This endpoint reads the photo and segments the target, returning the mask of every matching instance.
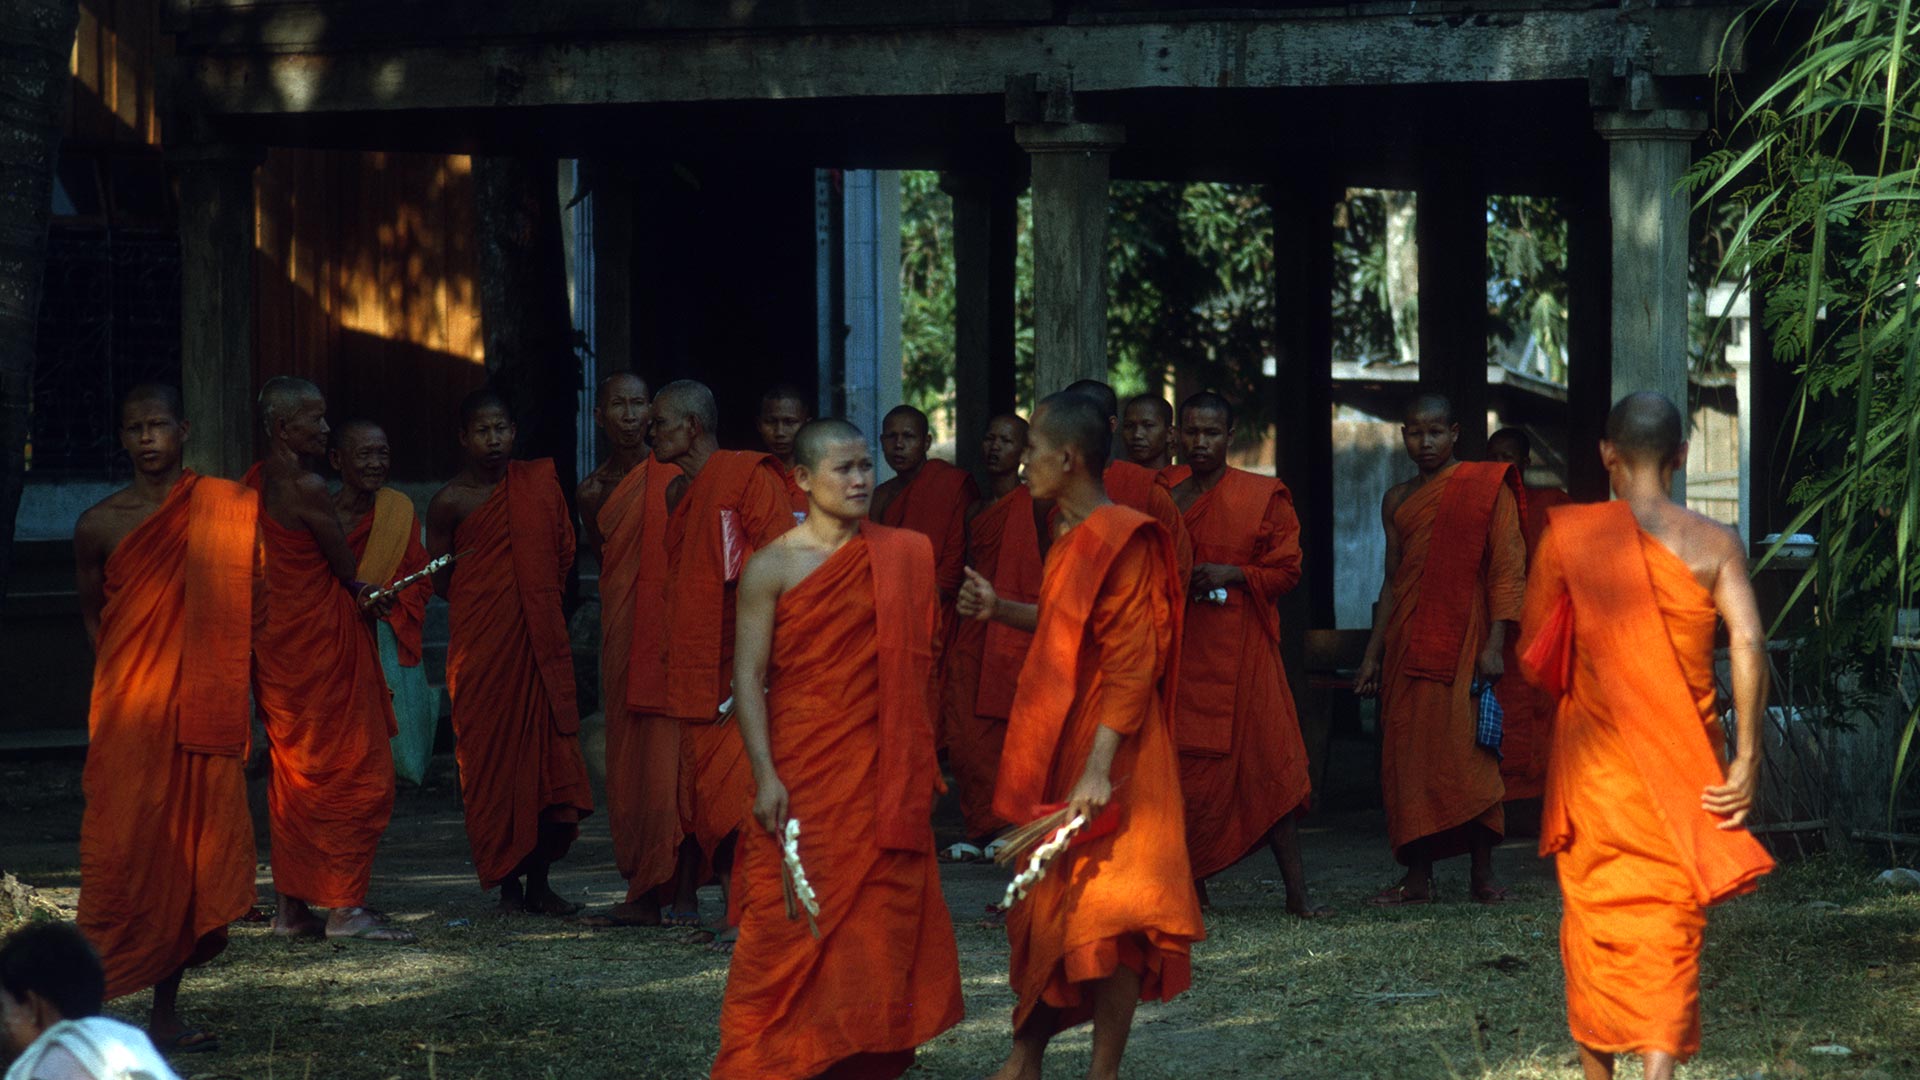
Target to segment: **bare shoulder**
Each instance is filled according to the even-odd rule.
[[[456,526],[490,495],[490,488],[483,488],[473,484],[463,475],[456,477],[436,492],[429,503],[428,514],[429,524],[451,529]]]
[[[327,504],[330,508],[332,503],[331,493],[324,477],[313,471],[301,470],[291,477],[291,489],[299,500],[311,504],[318,502]]]
[[[1383,498],[1382,505],[1383,513],[1390,516],[1395,512],[1418,487],[1417,481],[1409,480],[1394,485],[1388,489]]]
[[[1746,553],[1737,532],[1733,527],[1688,508],[1676,506],[1678,521],[1689,548],[1709,557],[1716,566],[1731,563],[1744,566]]]

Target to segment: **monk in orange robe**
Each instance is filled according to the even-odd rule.
[[[90,744],[82,780],[86,803],[81,832],[78,925],[102,957],[108,999],[154,987],[147,1029],[158,1047],[171,1051],[212,1049],[218,1039],[184,1026],[176,1001],[184,970],[218,956],[227,943],[227,927],[253,907],[255,847],[243,772],[250,726],[247,690],[253,601],[258,569],[257,496],[238,484],[185,471],[181,454],[189,432],[180,395],[173,387],[145,383],[130,390],[119,407],[119,442],[133,460],[134,482],[81,514],[75,533],[76,583],[86,630],[96,653],[89,719]]]
[[[1141,393],[1127,399],[1121,411],[1119,434],[1126,451],[1126,460],[1156,473],[1172,466],[1171,448],[1174,431],[1174,412],[1170,403],[1159,394]]]
[[[739,726],[754,777],[753,827],[741,839],[735,906],[740,930],[722,1005],[720,1050],[711,1072],[715,1080],[792,1080],[820,1076],[898,1077],[913,1066],[916,1047],[958,1023],[963,1013],[955,937],[940,885],[930,820],[940,776],[927,695],[937,602],[931,542],[921,534],[866,522],[874,469],[864,434],[842,420],[807,424],[798,439],[796,476],[811,498],[806,521],[750,558],[740,584],[735,671]],[[803,872],[817,894],[818,912],[787,906],[789,879],[782,846],[792,827]]]
[[[1060,521],[1036,607],[999,598],[985,578],[971,571],[959,605],[962,616],[997,619],[1035,628],[1035,643],[1020,679],[998,777],[993,809],[1008,821],[1032,822],[1057,805],[1090,823],[1081,842],[1058,855],[1046,874],[1007,912],[1011,985],[1016,994],[1013,1049],[996,1080],[1039,1080],[1044,1050],[1055,1033],[1092,1018],[1094,1025],[1090,1077],[1116,1078],[1137,1001],[1171,999],[1191,985],[1190,946],[1205,936],[1186,849],[1178,759],[1168,721],[1184,589],[1175,572],[1172,544],[1150,517],[1108,501],[1100,475],[1111,447],[1111,426],[1095,404],[1079,393],[1060,393],[1043,400],[1033,418],[1026,476],[1036,498],[1054,499]]]
[[[710,388],[684,379],[664,386],[656,396],[650,432],[655,459],[683,471],[666,489],[670,512],[665,532],[668,571],[662,622],[666,628],[664,713],[682,722],[679,797],[681,829],[692,841],[682,847],[675,904],[679,923],[697,922],[697,889],[710,865],[726,879],[735,834],[747,821],[752,803],[752,777],[737,726],[730,722],[737,690],[732,686],[736,587],[747,556],[771,543],[795,524],[778,463],[766,454],[718,449],[717,408]],[[710,941],[714,934],[697,930],[692,938]]]
[[[424,569],[428,561],[414,504],[406,494],[387,486],[391,465],[391,447],[384,429],[369,420],[349,420],[334,432],[329,460],[343,480],[334,497],[335,509],[347,529],[347,542],[357,561],[355,578],[381,588]],[[423,782],[439,724],[439,694],[430,690],[422,665],[424,616],[432,584],[422,579],[396,594],[389,609],[376,625],[377,650],[395,713],[396,734],[390,744],[396,774],[416,784]]]
[[[1505,639],[1519,614],[1525,583],[1525,549],[1520,527],[1519,478],[1509,465],[1459,462],[1452,457],[1459,429],[1449,400],[1424,394],[1410,404],[1401,430],[1406,450],[1419,470],[1417,476],[1388,490],[1381,514],[1386,535],[1386,570],[1373,629],[1355,684],[1357,694],[1382,698],[1382,785],[1393,853],[1407,869],[1402,881],[1381,891],[1369,901],[1381,905],[1430,902],[1434,861],[1470,853],[1470,897],[1485,904],[1511,899],[1492,877],[1491,850],[1505,832],[1497,746],[1480,745],[1476,688],[1503,676]]]
[[[1234,864],[1263,842],[1273,851],[1285,886],[1287,911],[1305,918],[1332,911],[1309,904],[1296,821],[1307,806],[1310,790],[1308,760],[1292,694],[1281,663],[1277,601],[1300,583],[1301,571],[1300,525],[1284,483],[1226,465],[1235,425],[1231,404],[1217,393],[1205,392],[1190,396],[1181,406],[1179,435],[1191,476],[1170,491],[1185,516],[1197,560],[1188,580],[1174,724],[1185,803],[1188,850],[1204,904],[1206,878]]]
[[[391,816],[396,784],[389,741],[397,732],[389,693],[377,654],[372,619],[386,614],[393,597],[368,607],[373,585],[355,578],[357,563],[323,478],[313,469],[328,453],[325,402],[317,387],[303,379],[277,375],[264,384],[258,401],[269,438],[269,454],[248,473],[248,484],[259,488],[265,557],[265,599],[254,620],[254,692],[270,745],[269,815],[272,847],[270,858],[278,904],[273,930],[278,934],[411,942],[414,935],[387,925],[365,902],[376,848]],[[310,908],[331,909],[323,923]]]
[[[450,605],[448,681],[467,834],[477,877],[484,889],[501,888],[500,909],[558,916],[578,911],[549,887],[550,864],[564,856],[578,834],[578,822],[593,811],[591,788],[581,750],[571,647],[561,597],[576,545],[569,515],[551,460],[511,460],[517,430],[504,397],[482,388],[461,403],[459,441],[466,465],[428,504],[427,539],[430,555],[457,554],[457,562],[435,574],[435,587]]]
[[[1008,825],[992,812],[993,789],[1015,686],[1032,634],[1004,624],[968,619],[956,622],[948,651],[942,726],[948,734],[948,752],[970,847],[980,847]],[[988,496],[974,505],[967,528],[968,565],[988,580],[1000,595],[1026,604],[1036,601],[1042,569],[1034,504],[1020,477],[1021,461],[1027,447],[1028,425],[1019,415],[1008,413],[991,419],[981,445],[989,486]],[[977,858],[978,853],[963,850],[954,854]]]
[[[1163,483],[1159,471],[1135,463],[1116,451],[1110,458],[1103,473],[1103,482],[1108,498],[1116,504],[1148,514],[1168,533],[1173,542],[1179,579],[1185,582],[1193,567],[1192,543],[1182,514],[1168,492],[1169,483]],[[1108,384],[1095,380],[1079,380],[1065,388],[1065,392],[1082,394],[1107,416],[1110,431],[1118,431],[1119,420],[1116,394]],[[1043,551],[1050,538],[1042,537]]]
[[[807,513],[807,497],[794,478],[795,460],[794,441],[799,429],[812,419],[812,411],[806,399],[798,389],[789,384],[782,383],[771,388],[762,395],[757,423],[757,430],[765,451],[779,463],[793,513],[798,517]]]
[[[616,865],[628,886],[624,899],[605,912],[581,917],[581,924],[602,928],[661,925],[661,891],[671,889],[681,840],[678,811],[680,723],[655,709],[643,712],[628,707],[636,692],[661,695],[665,677],[662,614],[666,576],[666,488],[681,470],[653,459],[646,438],[652,414],[651,392],[644,379],[627,371],[603,378],[597,391],[594,416],[611,454],[578,487],[577,498],[586,544],[599,558],[601,700],[605,726],[606,792]]]
[[[1765,638],[1739,539],[1731,530],[1672,501],[1672,479],[1686,461],[1681,414],[1667,398],[1644,392],[1628,396],[1611,410],[1601,451],[1616,502],[1554,510],[1530,575],[1522,624],[1527,677],[1561,695],[1543,814],[1540,853],[1555,854],[1564,903],[1561,937],[1570,1026],[1587,1080],[1610,1078],[1616,1053],[1640,1053],[1648,1080],[1664,1080],[1700,1046],[1698,974],[1706,907],[1752,889],[1773,863],[1743,826],[1751,807],[1761,758],[1760,725],[1767,698]],[[1714,672],[1716,615],[1727,623],[1737,733],[1736,754],[1726,763]]]
[[[1501,769],[1508,804],[1542,797],[1549,753],[1555,702],[1523,679],[1504,676],[1496,685],[1496,693],[1505,714]],[[1562,489],[1526,485],[1521,527],[1530,562],[1546,527],[1548,511],[1573,501]],[[1506,428],[1495,432],[1487,441],[1487,459],[1513,465],[1523,478],[1532,464],[1530,437],[1520,428]],[[1522,623],[1517,634],[1507,636],[1504,665],[1509,675],[1518,671],[1517,642],[1527,629]],[[1508,819],[1526,815],[1509,805]]]

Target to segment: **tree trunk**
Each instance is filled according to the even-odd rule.
[[[51,202],[51,186],[69,88],[68,61],[77,26],[77,0],[5,0],[0,5],[0,453],[5,475],[0,476],[0,598],[10,577],[15,521],[23,490],[37,330]]]
[[[577,396],[582,378],[568,300],[559,213],[556,161],[549,159],[476,157],[474,170],[479,236],[479,282],[485,355],[491,385],[511,402],[517,421],[516,457],[553,459],[570,505],[576,481]]]
[[[1384,238],[1386,252],[1386,285],[1397,361],[1403,365],[1419,361],[1418,334],[1419,275],[1416,236],[1417,200],[1413,192],[1389,190],[1381,193],[1386,215]]]

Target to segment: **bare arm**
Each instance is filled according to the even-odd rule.
[[[1397,488],[1389,490],[1382,503],[1382,523],[1386,541],[1383,579],[1374,612],[1372,630],[1361,665],[1355,678],[1355,693],[1363,697],[1372,697],[1379,694],[1386,622],[1390,615],[1393,582],[1402,558],[1402,540],[1393,519],[1398,503]]]
[[[739,580],[736,597],[736,635],[733,672],[734,712],[755,781],[754,817],[765,829],[777,835],[785,826],[788,808],[788,794],[774,767],[771,752],[765,683],[770,654],[775,606],[780,593],[782,553],[777,549],[766,549],[750,557]]]
[[[590,476],[577,487],[576,500],[582,526],[581,537],[585,547],[598,561],[605,541],[600,529],[597,518],[608,493],[598,476]]]
[[[296,518],[314,537],[336,578],[345,586],[355,582],[357,563],[325,483],[317,474],[306,473],[295,481],[291,508]]]
[[[88,511],[78,522],[74,538],[76,584],[84,626],[91,646],[97,651],[104,603],[104,565],[107,554],[99,522],[94,512]]]
[[[986,621],[998,621],[1017,629],[1033,632],[1037,625],[1037,605],[1012,601],[999,597],[990,582],[971,567],[964,567],[964,581],[956,600],[956,610],[962,617]]]
[[[426,526],[426,546],[429,559],[438,559],[451,551],[453,533],[457,523],[457,508],[448,487],[437,492],[429,504]],[[443,598],[449,597],[453,567],[450,563],[434,573],[432,579],[434,591]]]
[[[1713,591],[1716,608],[1727,626],[1737,732],[1736,751],[1723,784],[1707,787],[1701,801],[1706,810],[1726,818],[1719,826],[1723,829],[1742,828],[1752,805],[1761,756],[1760,733],[1761,719],[1769,691],[1770,676],[1766,660],[1765,634],[1744,555],[1730,532],[1726,536],[1727,555],[1718,568]]]

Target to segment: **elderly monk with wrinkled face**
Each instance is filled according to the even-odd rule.
[[[740,578],[735,663],[739,727],[754,777],[753,821],[741,838],[735,907],[740,928],[722,1007],[721,1048],[711,1073],[718,1080],[833,1076],[896,1077],[912,1067],[916,1048],[957,1023],[962,1014],[956,943],[940,887],[930,819],[940,776],[926,694],[937,598],[931,545],[923,535],[866,521],[874,467],[864,434],[842,420],[806,424],[796,442],[796,478],[810,497],[805,522],[753,554]],[[798,824],[802,865],[817,894],[818,918],[788,917],[782,844],[790,822]]]
[[[260,489],[265,556],[265,600],[256,619],[254,688],[270,747],[271,860],[278,906],[273,930],[281,935],[347,937],[380,941],[412,941],[414,935],[392,927],[365,904],[375,851],[391,815],[396,781],[389,742],[398,730],[378,656],[373,621],[389,612],[392,596],[371,607],[362,602],[376,585],[357,578],[358,563],[317,465],[326,458],[329,430],[324,399],[313,383],[281,375],[264,383],[258,403],[269,441],[268,456],[249,473],[249,482]],[[323,922],[312,907],[331,909]]]
[[[248,913],[254,901],[254,837],[243,770],[250,725],[247,685],[258,562],[258,495],[236,483],[196,474],[181,465],[189,430],[178,390],[144,383],[129,390],[117,411],[119,443],[133,461],[134,481],[80,515],[74,537],[77,590],[87,634],[96,654],[88,722],[90,739],[82,783],[86,805],[81,827],[78,925],[101,955],[109,1000],[153,987],[147,1029],[157,1045],[180,1052],[217,1046],[214,1036],[185,1027],[176,1003],[184,969],[207,962],[226,948],[228,925]]]

